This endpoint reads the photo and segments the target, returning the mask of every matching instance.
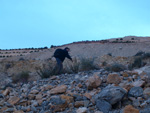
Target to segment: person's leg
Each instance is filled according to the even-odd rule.
[[[59,74],[61,73],[63,68],[62,61],[58,58],[56,58],[57,63],[56,68],[56,73]]]

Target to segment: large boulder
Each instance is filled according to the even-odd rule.
[[[101,101],[101,99],[106,101],[110,103],[111,105],[115,104],[123,99],[123,98],[126,94],[127,93],[126,90],[125,90],[122,88],[118,86],[107,86],[107,87],[103,89],[100,93],[96,95],[95,99],[97,100],[100,99]]]

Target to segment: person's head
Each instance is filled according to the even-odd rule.
[[[70,50],[71,49],[67,47],[63,50],[65,50],[69,52]]]

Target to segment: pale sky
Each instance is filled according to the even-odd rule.
[[[49,47],[52,45],[61,45],[78,41],[87,40],[100,40],[105,39],[122,37],[131,35],[138,36],[150,36],[150,0],[0,0],[0,49],[30,48],[31,47],[37,48],[40,47],[45,47],[45,46]]]

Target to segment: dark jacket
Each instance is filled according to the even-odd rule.
[[[62,49],[56,49],[56,51],[54,53],[54,57],[57,58],[58,58],[63,62],[65,58],[66,57],[72,61],[72,59],[69,54],[67,50],[66,52],[65,48],[64,50]]]

